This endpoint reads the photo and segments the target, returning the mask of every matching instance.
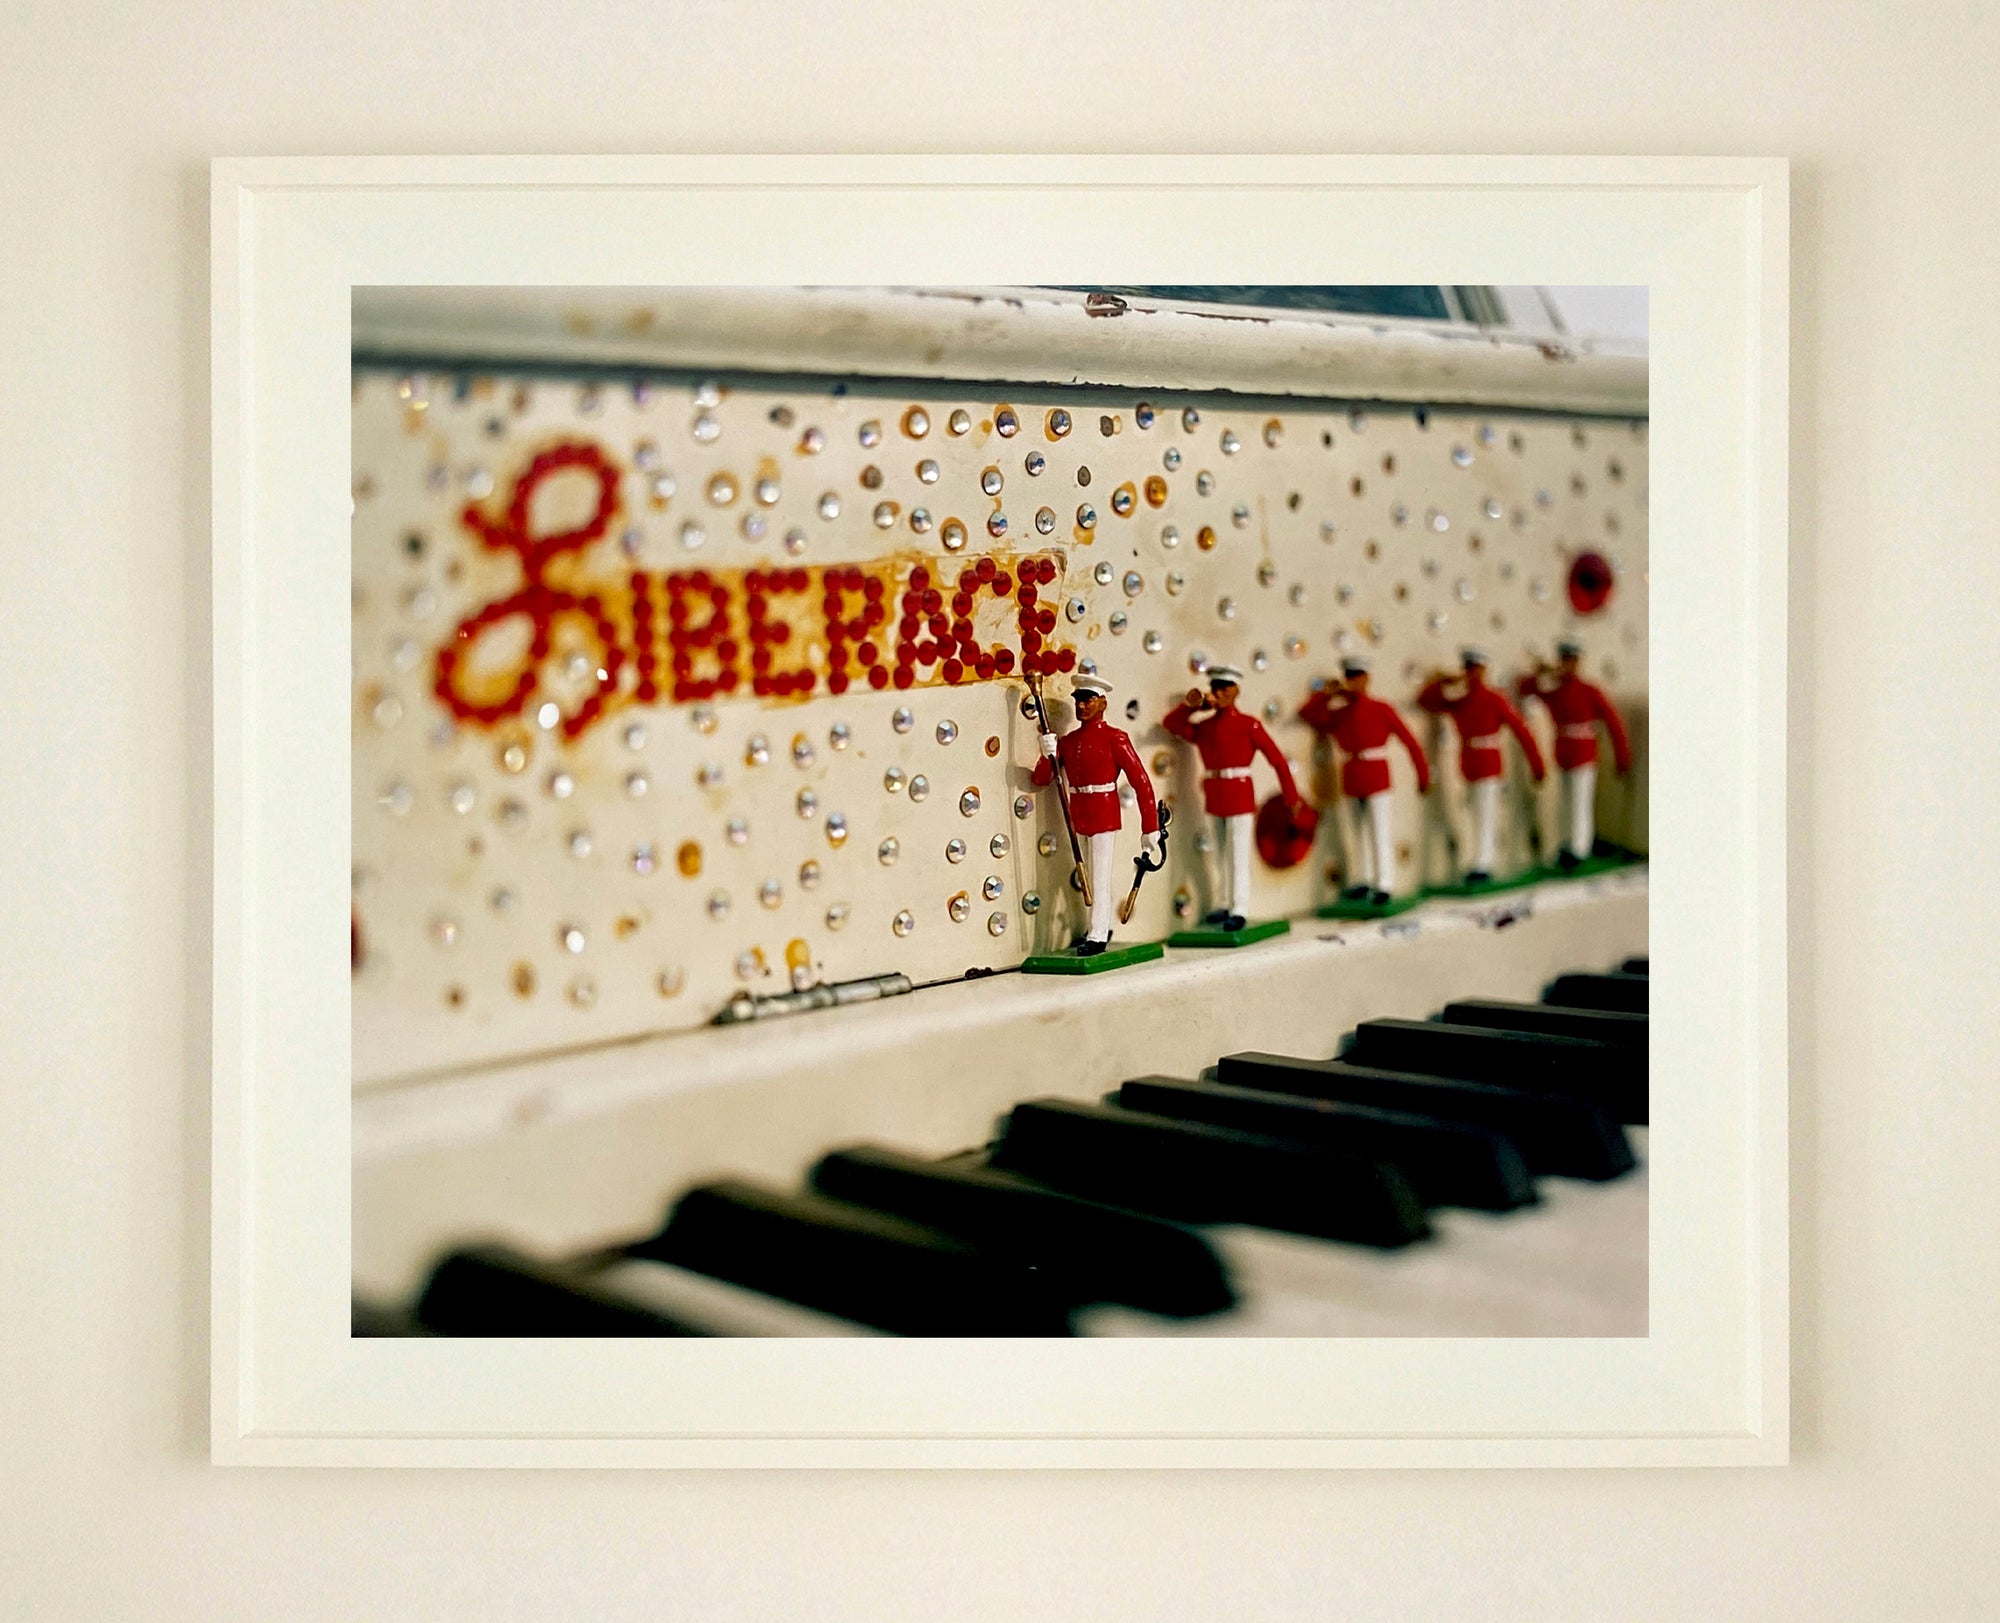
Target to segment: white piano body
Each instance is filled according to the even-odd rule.
[[[1311,681],[1363,648],[1392,700],[1475,640],[1508,678],[1572,630],[1633,727],[1635,771],[1599,781],[1599,830],[1628,851],[1645,851],[1646,467],[1644,353],[1498,324],[1523,290],[1435,289],[1444,319],[1269,310],[1250,323],[1188,298],[1101,291],[683,290],[566,295],[384,290],[356,297],[354,1279],[358,1295],[404,1298],[447,1244],[488,1235],[555,1257],[651,1232],[679,1189],[730,1174],[791,1186],[825,1149],[867,1139],[943,1155],[984,1142],[1008,1106],[1031,1095],[1094,1099],[1132,1074],[1187,1074],[1242,1048],[1325,1056],[1361,1018],[1428,1014],[1454,996],[1533,999],[1551,976],[1647,951],[1644,866],[1422,906],[1393,920],[1325,920],[1345,862],[1335,815],[1304,863],[1257,872],[1261,911],[1292,918],[1290,935],[1233,952],[1185,952],[1097,978],[1004,974],[1075,927],[1056,808],[1026,783],[1035,743],[1017,679],[919,664],[908,686],[869,687],[851,640],[840,693],[826,616],[907,591],[915,567],[944,585],[982,560],[1053,562],[1039,605],[972,590],[977,645],[1024,654],[1025,607],[1056,611],[1047,638],[1112,678],[1125,725],[1181,817],[1168,871],[1149,881],[1130,935],[1157,940],[1210,905],[1213,861],[1190,762],[1157,721],[1207,661],[1228,659],[1314,797],[1333,803],[1330,763],[1295,715]],[[1393,1258],[1249,1231],[1222,1236],[1246,1305],[1184,1334],[1644,1334],[1644,1173],[1600,1187],[1545,1180],[1543,1206],[1508,1218],[1444,1213],[1438,1240]],[[1447,748],[1439,794],[1420,801],[1398,767],[1404,886],[1450,877],[1459,804]],[[916,993],[733,1026],[709,1023],[734,999],[895,973]],[[1525,870],[1554,845],[1554,801],[1514,780],[1506,867]],[[707,642],[685,640],[697,571],[721,624]],[[1163,1322],[1105,1311],[1091,1329],[1159,1334]],[[788,674],[798,691],[749,692],[752,677]],[[540,456],[568,456],[517,504]]]

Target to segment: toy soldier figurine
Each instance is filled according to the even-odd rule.
[[[1468,789],[1469,806],[1474,828],[1474,858],[1464,877],[1467,885],[1489,884],[1496,858],[1499,793],[1504,769],[1501,728],[1514,733],[1536,784],[1545,779],[1545,765],[1533,736],[1504,693],[1486,684],[1487,656],[1475,647],[1461,649],[1462,674],[1454,678],[1438,673],[1424,686],[1416,702],[1427,712],[1449,715],[1461,739],[1460,768]]]
[[[1232,931],[1245,929],[1250,905],[1251,858],[1256,799],[1251,777],[1254,759],[1260,754],[1274,767],[1285,804],[1298,819],[1308,813],[1287,762],[1260,721],[1236,707],[1242,674],[1234,667],[1218,663],[1207,670],[1208,694],[1190,688],[1183,701],[1163,719],[1167,732],[1195,744],[1204,768],[1203,793],[1205,809],[1213,819],[1225,853],[1229,879],[1226,904],[1207,914],[1204,923]]]
[[[1111,685],[1099,676],[1084,674],[1073,679],[1072,690],[1078,726],[1059,739],[1046,729],[1040,736],[1041,759],[1036,763],[1032,781],[1041,786],[1056,780],[1073,834],[1088,844],[1088,925],[1085,938],[1074,947],[1077,957],[1103,954],[1111,938],[1115,907],[1114,840],[1123,823],[1117,780],[1121,771],[1136,793],[1146,854],[1157,859],[1161,852],[1157,801],[1151,783],[1128,735],[1103,720]]]
[[[1428,795],[1432,785],[1429,765],[1424,749],[1393,706],[1369,694],[1370,666],[1366,659],[1353,655],[1342,660],[1342,678],[1309,696],[1299,715],[1317,732],[1332,739],[1344,755],[1339,785],[1351,808],[1350,870],[1341,900],[1387,907],[1395,889],[1391,775],[1386,746],[1392,736],[1401,742],[1416,771],[1419,792]]]
[[[1556,643],[1557,663],[1553,668],[1538,661],[1534,670],[1519,681],[1518,690],[1524,699],[1539,698],[1547,707],[1556,726],[1555,758],[1560,780],[1560,825],[1565,833],[1558,857],[1559,867],[1568,872],[1590,857],[1594,847],[1594,805],[1598,758],[1597,727],[1601,723],[1610,741],[1616,771],[1622,776],[1631,768],[1630,742],[1621,718],[1602,690],[1579,675],[1582,646],[1575,638],[1564,637]]]

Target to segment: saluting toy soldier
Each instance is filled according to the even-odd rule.
[[[1395,889],[1395,857],[1393,841],[1393,799],[1387,746],[1391,736],[1401,742],[1415,770],[1420,794],[1429,795],[1432,785],[1427,754],[1393,705],[1369,694],[1370,664],[1365,658],[1350,656],[1343,660],[1341,679],[1311,694],[1300,711],[1301,718],[1318,733],[1331,738],[1344,755],[1339,784],[1350,807],[1350,870],[1341,900],[1387,906]]]
[[[1208,694],[1192,688],[1162,722],[1167,732],[1195,744],[1204,768],[1203,793],[1205,811],[1214,819],[1229,878],[1226,905],[1207,913],[1204,923],[1232,931],[1245,929],[1250,906],[1251,868],[1256,800],[1252,779],[1253,762],[1260,753],[1274,768],[1285,804],[1297,820],[1309,815],[1286,760],[1259,719],[1237,708],[1242,672],[1233,666],[1218,663],[1207,670]]]
[[[1122,773],[1137,797],[1145,852],[1153,859],[1161,857],[1158,806],[1150,780],[1127,733],[1103,720],[1111,685],[1101,677],[1087,674],[1074,677],[1072,691],[1078,726],[1060,738],[1045,729],[1039,739],[1041,758],[1034,767],[1033,782],[1041,787],[1056,781],[1073,835],[1088,843],[1088,925],[1085,937],[1074,949],[1078,957],[1102,954],[1110,941],[1115,913],[1114,843],[1123,821],[1117,778]]]
[[[1538,661],[1534,670],[1517,683],[1523,699],[1538,697],[1547,707],[1556,726],[1555,754],[1560,783],[1560,825],[1565,832],[1557,863],[1565,871],[1572,870],[1591,855],[1595,845],[1594,810],[1598,757],[1597,728],[1601,723],[1609,739],[1617,773],[1623,777],[1631,766],[1630,743],[1623,721],[1602,690],[1579,674],[1582,646],[1575,638],[1565,637],[1556,643],[1557,663],[1552,668]]]
[[[1460,770],[1466,782],[1474,835],[1474,858],[1463,879],[1469,885],[1490,883],[1496,858],[1499,796],[1503,772],[1502,729],[1512,732],[1520,746],[1536,784],[1547,775],[1538,746],[1518,712],[1501,691],[1487,684],[1488,658],[1482,650],[1470,646],[1461,650],[1461,675],[1454,677],[1436,673],[1420,692],[1417,702],[1426,712],[1449,715],[1461,739]]]

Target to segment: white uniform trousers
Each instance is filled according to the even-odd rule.
[[[1394,893],[1395,856],[1393,842],[1393,794],[1385,790],[1371,796],[1348,799],[1351,832],[1349,846],[1350,869],[1346,883]]]
[[[1594,806],[1598,765],[1594,762],[1560,772],[1560,813],[1565,848],[1579,859],[1590,857],[1594,846]]]
[[[1473,781],[1468,787],[1468,802],[1473,830],[1473,857],[1468,866],[1468,870],[1492,873],[1497,859],[1498,817],[1502,777],[1494,776]]]
[[[1117,897],[1114,892],[1116,882],[1115,865],[1116,830],[1086,835],[1088,870],[1091,892],[1087,936],[1094,941],[1104,942],[1110,939],[1116,916]]]
[[[1226,878],[1226,891],[1223,903],[1229,913],[1247,918],[1250,900],[1254,816],[1250,812],[1231,816],[1212,818],[1217,842],[1223,856]]]

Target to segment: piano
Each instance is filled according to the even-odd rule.
[[[1647,1323],[1646,1131],[1649,1097],[1645,959],[1613,947],[1589,970],[1563,969],[1524,996],[1518,973],[1501,977],[1503,996],[1450,995],[1420,1020],[1401,1013],[1357,1019],[1331,1042],[1223,1049],[1175,1074],[1102,1071],[1094,1054],[1043,1077],[955,1145],[941,1119],[913,1142],[861,1133],[820,1143],[790,1177],[740,1168],[678,1184],[656,1179],[650,1220],[614,1233],[570,1204],[567,1228],[529,1230],[504,1178],[488,1187],[484,1229],[468,1214],[400,1292],[358,1302],[356,1334],[1122,1336],[1644,1335]],[[1644,895],[1628,874],[1597,897],[1519,897],[1508,910],[1427,920],[1416,934],[1292,943],[1259,978],[1408,978],[1413,959],[1506,942],[1509,956],[1601,927]],[[581,1187],[591,1164],[562,1157]]]
[[[355,296],[352,1265],[356,1334],[1639,1335],[1646,1333],[1646,964],[1647,374],[1644,353],[1528,327],[1496,289],[382,289]],[[1078,920],[1056,806],[1029,779],[1037,748],[1020,676],[1029,661],[1103,676],[1178,831],[1119,940],[1165,941],[1210,910],[1217,858],[1190,756],[1158,723],[1211,662],[1244,670],[1243,695],[1327,815],[1315,841],[1258,855],[1257,910],[1290,932],[1227,952],[1181,949],[1101,977],[1026,976],[1025,959],[1065,948]],[[1519,887],[1463,894],[1455,753],[1432,731],[1439,792],[1420,800],[1399,761],[1393,835],[1405,912],[1327,917],[1351,864],[1329,755],[1298,709],[1346,653],[1370,656],[1377,693],[1406,707],[1427,671],[1475,641],[1510,680],[1576,631],[1633,731],[1635,770],[1596,783],[1597,831],[1630,860],[1554,875],[1556,796],[1511,773],[1499,867]]]

